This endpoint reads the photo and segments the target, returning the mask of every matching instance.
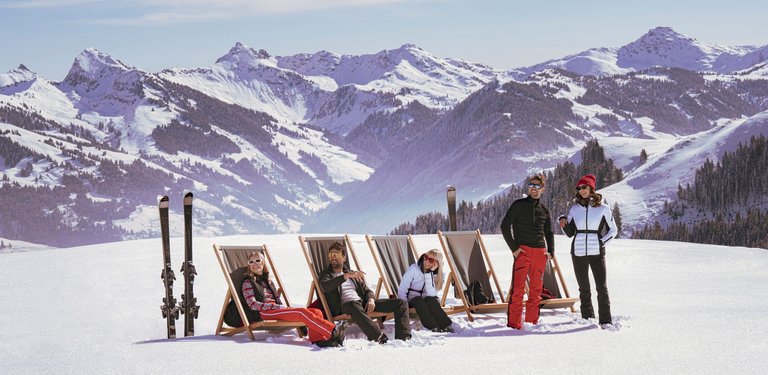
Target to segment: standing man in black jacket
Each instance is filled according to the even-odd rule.
[[[342,313],[350,315],[353,322],[359,326],[370,341],[375,341],[383,345],[389,339],[371,319],[367,314],[375,311],[388,313],[393,312],[395,317],[395,338],[399,340],[407,340],[411,338],[407,304],[398,298],[380,299],[375,299],[374,294],[365,283],[363,272],[350,270],[345,267],[346,255],[346,250],[343,244],[337,242],[330,246],[328,253],[329,267],[319,275],[321,287],[329,306],[332,315],[336,316]]]
[[[507,326],[516,329],[522,329],[522,306],[526,280],[529,279],[528,300],[526,306],[525,321],[534,324],[538,323],[540,302],[546,263],[554,253],[554,238],[549,210],[540,201],[541,194],[544,192],[545,178],[543,174],[538,174],[528,178],[528,196],[517,200],[510,206],[501,224],[501,232],[514,257],[512,283],[512,296],[509,301]]]

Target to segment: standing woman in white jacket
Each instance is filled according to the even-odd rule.
[[[454,332],[452,322],[440,305],[437,297],[436,278],[439,286],[442,275],[440,268],[440,255],[436,249],[432,249],[421,255],[416,263],[412,264],[403,276],[398,289],[398,298],[404,301],[411,307],[415,308],[423,327],[435,332]]]
[[[579,287],[582,318],[586,319],[595,318],[591,297],[591,288],[588,274],[590,267],[595,281],[597,293],[599,324],[612,324],[612,318],[610,310],[610,301],[607,287],[605,257],[605,245],[616,237],[617,231],[610,207],[602,201],[602,196],[596,192],[596,179],[594,175],[588,174],[580,179],[576,186],[576,196],[569,210],[567,217],[563,216],[559,217],[559,224],[565,234],[569,237],[573,237],[571,252],[575,276]]]

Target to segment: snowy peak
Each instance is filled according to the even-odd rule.
[[[440,80],[450,76],[464,75],[473,78],[482,78],[481,83],[486,83],[497,75],[491,68],[454,59],[444,59],[431,54],[415,44],[407,43],[396,49],[383,50],[373,54],[353,55],[345,55],[341,56],[327,51],[321,51],[314,54],[300,54],[276,58],[280,67],[292,70],[302,75],[317,76],[326,76],[335,80],[339,86],[350,84],[369,85],[378,80],[392,80],[410,81],[416,75],[429,76],[418,79],[415,83],[422,83],[426,80]],[[471,85],[476,89],[481,85]],[[399,86],[394,91],[399,91]]]
[[[109,55],[101,52],[94,48],[87,48],[76,57],[71,68],[69,73],[65,79],[65,83],[71,77],[81,77],[93,79],[97,79],[103,76],[105,72],[124,72],[134,70],[137,68],[125,64]]]
[[[237,42],[234,47],[231,48],[227,54],[216,60],[216,64],[221,64],[231,68],[242,69],[246,69],[256,67],[262,65],[277,66],[277,62],[268,52],[263,49],[257,50],[249,47],[240,42]]]
[[[392,50],[386,50],[379,53],[378,55],[382,55],[386,56],[385,61],[388,60],[398,65],[400,62],[405,61],[416,67],[429,67],[439,59],[435,56],[419,47],[414,44],[404,44],[399,48]]]
[[[0,87],[4,87],[20,83],[32,81],[38,77],[38,75],[30,70],[24,65],[20,64],[18,67],[6,73],[0,75]]]
[[[144,72],[132,66],[125,64],[109,55],[101,52],[94,48],[88,48],[77,56],[68,74],[62,83],[63,89],[71,89],[81,94],[92,92],[101,88],[104,92],[112,89],[121,90],[128,86],[134,86],[144,73]],[[116,82],[120,82],[118,86],[115,85]]]
[[[341,61],[341,56],[332,52],[323,50],[312,54],[299,54],[283,57],[277,57],[277,66],[286,69],[292,70],[304,75],[311,76],[331,76]]]
[[[765,51],[766,47],[742,46],[737,47],[706,43],[680,33],[669,27],[655,27],[633,42],[618,48],[595,48],[561,58],[547,61],[521,70],[528,73],[554,68],[564,69],[582,75],[609,75],[622,74],[645,69],[655,66],[676,67],[694,71],[713,71],[719,73],[731,73],[735,71],[747,69],[768,59],[768,55]]]
[[[679,33],[668,27],[658,27],[650,30],[639,39],[622,47],[618,51],[618,59],[617,64],[621,67],[633,68],[638,70],[648,68],[657,65],[683,68],[696,71],[713,70],[713,62],[722,55],[737,57],[747,52],[741,49],[718,45],[705,43]]]

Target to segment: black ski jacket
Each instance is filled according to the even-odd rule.
[[[546,248],[551,255],[554,255],[554,234],[552,228],[550,213],[546,206],[537,199],[534,199],[529,196],[524,198],[516,200],[509,208],[501,223],[501,231],[506,242],[511,250],[514,251],[518,249],[520,245],[524,245],[536,248]]]
[[[331,313],[334,316],[341,314],[341,285],[346,281],[343,275],[339,276],[333,276],[334,272],[330,265],[319,276],[320,285],[323,293],[324,293]],[[355,290],[360,298],[364,309],[369,298],[374,298],[374,294],[364,282],[359,282],[353,279],[351,279],[355,286]],[[350,271],[345,265],[343,269],[345,273]]]

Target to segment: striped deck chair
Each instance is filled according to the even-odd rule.
[[[272,275],[280,290],[281,296],[286,306],[291,306],[284,287],[270,255],[266,245],[250,246],[229,246],[213,244],[213,248],[228,286],[216,330],[215,335],[231,336],[245,331],[251,340],[255,339],[253,330],[262,330],[274,333],[280,333],[296,327],[298,335],[304,337],[300,329],[305,324],[298,322],[289,322],[270,320],[257,320],[249,319],[249,314],[245,311],[247,307],[240,288],[248,270],[247,262],[250,255],[256,252],[263,254],[268,264]],[[249,322],[238,327],[225,327],[225,317],[229,306],[233,301],[240,318],[240,322]]]

